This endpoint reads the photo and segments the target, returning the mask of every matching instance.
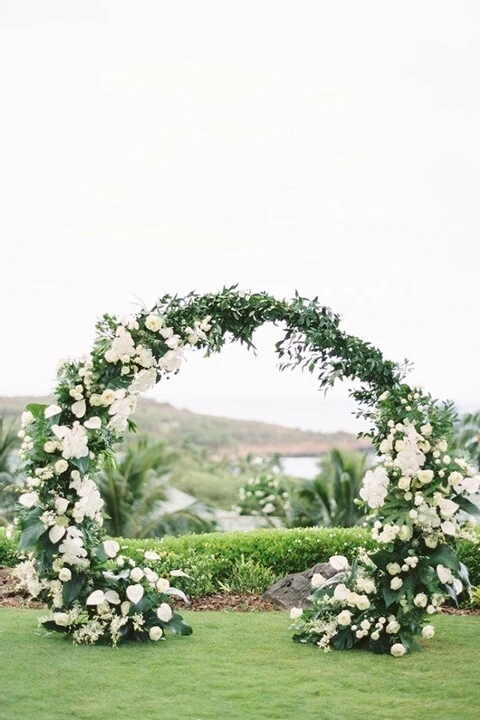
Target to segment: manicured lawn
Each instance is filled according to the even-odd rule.
[[[61,635],[44,636],[36,635],[36,611],[0,608],[0,719],[6,720],[310,720],[477,720],[480,716],[480,617],[441,616],[435,619],[437,636],[425,646],[425,650],[399,659],[362,652],[336,652],[325,654],[310,646],[301,646],[291,642],[286,613],[189,612],[184,614],[195,629],[192,637],[170,637],[157,645],[147,644],[126,645],[119,648],[74,646]]]

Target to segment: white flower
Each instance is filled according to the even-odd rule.
[[[60,459],[55,463],[54,468],[56,475],[60,475],[65,472],[69,468],[68,463],[65,459]]]
[[[53,619],[56,625],[63,627],[65,627],[69,625],[71,621],[69,615],[66,613],[60,612],[58,612],[53,614]]]
[[[178,569],[177,570],[173,570],[169,572],[170,576],[175,577],[187,577],[187,578],[191,577],[182,570]]]
[[[116,604],[120,604],[121,600],[119,595],[116,591],[112,590],[107,590],[105,593],[105,599],[108,603],[116,605]]]
[[[400,573],[401,569],[400,565],[396,562],[392,563],[388,563],[386,567],[387,571],[390,575],[396,575]]]
[[[380,466],[373,471],[369,470],[366,474],[363,481],[363,485],[360,491],[360,496],[372,509],[381,507],[384,504],[385,498],[388,492],[389,478],[386,469]]]
[[[455,578],[453,580],[453,586],[457,595],[461,593],[463,590],[463,585],[461,581],[459,579]]]
[[[159,578],[156,583],[156,587],[159,592],[162,593],[166,592],[170,587],[170,583],[168,579],[164,578]]]
[[[149,330],[153,332],[158,332],[162,328],[163,324],[163,320],[159,315],[155,315],[151,314],[145,320],[145,327]]]
[[[86,403],[84,399],[82,399],[72,404],[71,409],[72,413],[78,418],[82,418],[85,415],[86,411]]]
[[[57,405],[49,405],[45,410],[44,415],[46,419],[48,419],[62,412],[62,408]]]
[[[461,492],[472,494],[478,493],[480,486],[480,475],[476,475],[475,477],[466,477],[460,484],[457,489]]]
[[[137,567],[134,567],[130,572],[130,578],[133,582],[137,583],[144,577],[144,573],[141,568]]]
[[[419,470],[416,474],[416,476],[421,485],[425,485],[429,483],[433,480],[434,476],[434,472],[433,471],[429,469],[424,469],[426,470]]]
[[[89,455],[88,442],[88,437],[85,429],[77,420],[73,424],[72,429],[64,426],[61,427],[63,437],[62,448],[62,455],[65,459],[85,457]],[[55,433],[55,428],[59,428],[55,425],[52,429]]]
[[[152,641],[159,641],[163,634],[163,629],[159,626],[154,626],[150,629],[149,634],[149,636]]]
[[[119,326],[116,332],[116,336],[113,341],[110,349],[105,354],[105,358],[107,362],[114,363],[118,362],[123,356],[133,357],[136,352],[132,336],[123,326]]]
[[[355,603],[357,608],[362,611],[368,609],[371,605],[370,601],[366,595],[359,595],[358,597],[357,595],[356,603]]]
[[[144,594],[144,590],[143,585],[137,584],[127,586],[126,591],[126,596],[134,605],[140,602]]]
[[[440,498],[437,504],[439,508],[440,514],[444,519],[448,519],[452,517],[456,513],[459,508],[458,504],[447,498]]]
[[[350,590],[347,588],[345,584],[341,583],[337,585],[336,586],[334,590],[334,598],[337,600],[342,601],[346,600],[349,594],[350,594]]]
[[[393,619],[394,620],[390,620],[386,627],[386,632],[389,634],[397,634],[400,629],[400,624],[397,620]]]
[[[452,521],[448,520],[442,522],[440,526],[444,534],[451,536],[455,536],[457,531],[457,527],[456,526]]]
[[[426,639],[432,639],[435,633],[435,629],[433,625],[427,625],[423,627],[422,632],[422,637]]]
[[[351,624],[352,614],[349,610],[343,610],[337,617],[337,623],[341,626],[347,626]]]
[[[441,564],[438,564],[436,568],[437,574],[441,583],[445,584],[453,582],[453,578],[452,573],[450,569],[445,567]]]
[[[159,620],[163,622],[169,622],[173,615],[171,607],[168,603],[162,603],[157,609],[156,613]]]
[[[409,445],[406,449],[399,452],[394,462],[395,466],[400,468],[400,469],[404,475],[412,475],[418,471],[422,466],[425,463],[426,457],[416,446]]]
[[[342,555],[334,555],[329,558],[329,563],[335,570],[340,571],[349,569],[349,565],[348,561],[346,557]]]
[[[86,601],[86,604],[89,605],[95,606],[99,605],[105,601],[105,595],[104,591],[100,590],[94,590],[89,596]]]
[[[392,579],[390,583],[390,588],[395,591],[400,589],[402,587],[403,583],[402,579],[398,576],[393,578]]]
[[[433,429],[430,423],[428,423],[422,426],[421,425],[420,431],[423,436],[427,437],[431,435],[433,430]]]
[[[383,454],[387,454],[391,452],[392,448],[392,442],[390,439],[386,438],[381,441],[379,448],[381,453]]]
[[[49,538],[52,544],[57,544],[64,536],[66,532],[66,528],[64,525],[56,524],[51,527],[49,534]]]
[[[31,412],[27,410],[28,411],[24,411],[21,415],[21,423],[22,429],[26,427],[30,424],[34,422],[35,418]]]
[[[404,645],[401,643],[396,643],[391,646],[391,647],[390,651],[393,657],[400,657],[404,655],[406,653],[406,649]]]
[[[44,443],[44,444],[43,448],[46,453],[53,453],[57,449],[57,445],[56,441],[49,440]]]
[[[119,543],[113,540],[107,540],[103,542],[103,547],[105,552],[107,556],[111,558],[115,558],[118,553],[120,549]]]
[[[136,374],[130,387],[130,391],[133,393],[141,393],[145,392],[154,387],[156,383],[157,379],[157,371],[152,367],[148,369],[142,369]]]
[[[160,559],[160,555],[156,552],[154,551],[148,550],[144,552],[144,556],[146,560],[152,561]]]
[[[424,593],[418,593],[414,598],[414,605],[417,607],[426,607],[428,603],[428,598],[426,594]]]
[[[84,423],[84,427],[90,430],[97,430],[101,428],[102,422],[100,417],[96,416],[92,416],[91,418],[87,419]]]
[[[58,578],[59,577],[60,582],[66,582],[70,581],[72,576],[71,571],[67,568],[63,567],[59,572]]]
[[[311,586],[314,588],[321,588],[325,585],[326,581],[325,577],[322,574],[318,573],[314,573],[311,579]]]
[[[402,476],[398,481],[397,485],[399,489],[403,490],[404,491],[408,491],[410,487],[411,482],[411,478],[410,477]]]
[[[37,504],[38,500],[38,494],[35,492],[31,492],[29,493],[25,493],[19,496],[18,501],[21,505],[27,508],[30,508]]]

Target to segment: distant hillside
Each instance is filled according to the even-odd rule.
[[[326,452],[333,447],[348,449],[363,449],[369,447],[368,441],[357,439],[353,434],[342,432],[328,434],[291,428],[255,421],[249,421],[199,414],[183,409],[178,409],[167,403],[160,403],[155,400],[140,398],[134,419],[140,431],[165,440],[174,445],[188,443],[207,448],[213,453],[233,453],[243,455],[250,453],[265,455],[275,453],[292,456],[315,455]],[[18,420],[26,405],[32,402],[50,403],[52,398],[30,397],[0,397],[0,417]]]

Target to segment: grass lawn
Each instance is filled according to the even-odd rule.
[[[442,616],[435,618],[436,635],[423,652],[396,659],[360,651],[323,653],[312,646],[301,646],[291,641],[286,613],[189,612],[184,615],[193,624],[194,634],[190,637],[169,636],[165,642],[122,646],[118,648],[74,646],[62,635],[37,635],[36,620],[40,611],[0,608],[0,719],[5,720],[267,720],[477,720],[480,716],[480,617]]]

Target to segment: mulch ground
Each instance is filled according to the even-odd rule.
[[[193,598],[189,605],[180,601],[176,601],[176,607],[180,609],[184,608],[196,611],[234,611],[238,612],[269,611],[279,610],[277,606],[263,600],[260,596],[253,594],[232,594],[219,593],[203,598]],[[46,607],[43,603],[30,599],[27,593],[16,589],[16,580],[12,577],[11,568],[0,566],[0,607],[10,607],[40,609]],[[480,609],[460,608],[445,606],[441,610],[443,614],[456,615],[480,615]]]

